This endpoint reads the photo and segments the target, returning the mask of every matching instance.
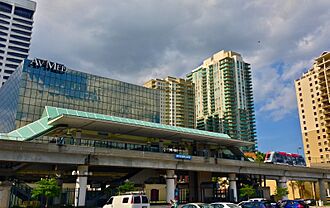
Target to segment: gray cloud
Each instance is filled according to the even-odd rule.
[[[149,78],[162,77],[169,75],[178,76],[184,76],[200,63],[203,59],[220,50],[233,50],[241,53],[246,61],[252,64],[255,95],[259,113],[268,112],[273,119],[279,120],[291,112],[295,108],[293,82],[305,69],[310,67],[312,58],[317,56],[324,50],[329,50],[329,42],[330,26],[329,22],[330,10],[330,2],[326,0],[312,1],[297,0],[293,1],[245,1],[241,0],[233,1],[210,0],[206,1],[188,0],[167,0],[163,1],[143,0],[112,1],[108,0],[59,0],[55,1],[47,0],[37,0],[38,5],[35,20],[31,52],[31,56],[41,57],[64,63],[72,68],[134,83],[141,84]],[[276,101],[287,97],[285,105],[276,105]],[[274,67],[274,63],[283,63],[283,70],[279,70]]]

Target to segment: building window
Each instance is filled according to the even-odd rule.
[[[8,13],[11,13],[12,7],[11,5],[6,3],[0,2],[0,11]]]
[[[14,17],[13,20],[26,24],[32,25],[34,23],[31,21],[29,21],[17,18]],[[0,17],[1,17],[1,16],[0,15]]]
[[[34,12],[31,10],[30,10],[23,8],[19,7],[15,7],[14,15],[15,13],[15,15],[30,19],[32,19]]]

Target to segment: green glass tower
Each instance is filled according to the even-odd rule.
[[[196,128],[198,129],[216,132],[220,132],[228,134],[231,138],[235,139],[255,142],[255,145],[245,149],[247,151],[253,151],[257,148],[254,110],[252,86],[251,71],[250,64],[244,62],[240,54],[230,51],[220,51],[204,61],[200,66],[187,75],[187,79],[192,81],[195,85]]]

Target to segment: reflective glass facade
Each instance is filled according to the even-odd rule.
[[[47,70],[44,68],[34,68],[29,65],[31,60],[25,60],[21,66],[17,69],[6,83],[0,90],[0,132],[8,132],[16,128],[23,126],[40,118],[45,106],[51,106],[79,110],[141,120],[159,123],[160,119],[160,98],[159,91],[132,84],[68,69],[63,73]]]

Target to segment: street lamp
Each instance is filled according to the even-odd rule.
[[[299,154],[299,150],[303,149],[301,148],[303,147],[298,147],[297,150],[297,154]]]

